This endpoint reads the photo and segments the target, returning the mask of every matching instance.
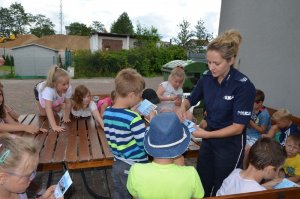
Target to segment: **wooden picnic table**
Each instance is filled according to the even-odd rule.
[[[67,124],[60,124],[65,126],[66,131],[61,133],[57,133],[52,130],[46,117],[33,114],[26,114],[19,117],[19,122],[23,124],[33,124],[42,128],[48,129],[48,132],[35,135],[29,134],[24,132],[19,135],[31,139],[37,143],[40,154],[40,157],[38,169],[40,171],[59,170],[63,168],[63,163],[69,170],[101,167],[108,167],[113,165],[113,155],[110,150],[105,134],[102,128],[97,126],[93,117],[74,119],[76,118],[71,118],[71,122]],[[188,151],[184,155],[187,157],[197,157],[199,148],[199,143],[191,141]]]

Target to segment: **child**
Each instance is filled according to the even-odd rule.
[[[40,131],[45,132],[48,130],[40,128],[39,128],[34,125],[27,125],[21,124],[16,121],[11,116],[7,111],[5,104],[4,96],[3,87],[0,86],[0,131],[3,132],[7,132],[24,131],[28,133],[35,134],[39,132]]]
[[[298,128],[295,123],[292,122],[292,114],[286,109],[280,109],[274,113],[273,114],[271,118],[274,122],[275,120],[275,124],[271,127],[266,136],[267,137],[273,138],[276,133],[279,132],[280,132],[279,136],[279,140],[280,144],[284,146],[287,138],[290,135],[295,134],[299,134],[298,129]]]
[[[157,95],[157,94],[154,89],[149,88],[147,89],[145,89],[142,94],[142,100],[145,100],[146,99],[153,104],[159,106],[160,100]],[[160,109],[158,107],[147,116],[143,116],[145,120],[149,123],[152,118],[157,114],[158,114],[158,111],[156,110]],[[136,107],[133,107],[132,110],[135,110]]]
[[[150,88],[148,88],[144,90],[142,94],[142,99],[146,99],[150,101],[153,104],[158,105],[160,102],[160,100],[156,92],[154,92],[156,91]]]
[[[247,164],[247,160],[249,151],[251,147],[261,136],[261,135],[266,133],[269,129],[271,125],[270,122],[270,115],[268,111],[264,106],[263,104],[265,97],[264,92],[258,89],[256,89],[256,93],[255,100],[253,107],[253,109],[251,119],[248,126],[246,130],[246,142],[244,158],[244,168],[246,168]]]
[[[144,90],[142,95],[142,99],[146,99],[148,100],[152,103],[158,106],[157,110],[153,110],[155,111],[151,112],[149,116],[144,116],[144,119],[149,123],[153,117],[159,113],[160,112],[156,111],[161,109],[159,108],[160,104],[160,99],[158,97],[156,92],[152,89],[149,88]],[[185,160],[183,156],[181,155],[174,159],[174,163],[178,165],[184,166],[185,164]]]
[[[72,93],[72,88],[70,84],[70,79],[68,74],[65,70],[55,65],[49,69],[47,80],[40,83],[36,85],[34,89],[35,93],[35,98],[39,101],[38,106],[39,110],[39,114],[43,116],[47,116],[51,126],[52,130],[56,132],[63,132],[65,129],[57,124],[54,115],[53,111],[57,113],[61,111],[63,103],[65,103],[64,111],[63,122],[70,122],[71,99]]]
[[[74,101],[71,112],[74,117],[90,117],[92,114],[98,124],[99,125],[104,129],[103,121],[97,108],[97,106],[94,101],[91,100],[91,93],[89,89],[85,86],[84,85],[80,85],[76,87],[74,93],[72,97],[73,103]]]
[[[114,105],[106,109],[104,113],[104,131],[115,160],[112,169],[112,176],[114,187],[112,199],[118,198],[123,199],[132,198],[126,188],[126,184],[129,170],[132,164],[137,163],[144,163],[148,162],[148,158],[144,148],[143,140],[145,132],[145,125],[140,115],[136,112],[129,109],[136,105],[141,99],[142,92],[145,86],[145,82],[142,76],[134,69],[122,69],[117,75],[115,79],[115,85],[116,99]]]
[[[194,167],[190,166],[181,166],[174,164],[174,158],[182,155],[188,148],[191,136],[187,127],[182,124],[175,113],[171,112],[167,112],[165,113],[161,113],[154,117],[150,123],[149,131],[147,131],[144,139],[145,149],[149,155],[153,156],[153,162],[145,164],[135,164],[131,167],[127,183],[127,187],[129,191],[134,198],[139,198],[150,199],[154,198],[159,199],[169,199],[178,198],[182,199],[201,198],[204,196],[204,191],[198,174]]]
[[[18,136],[14,137],[8,134],[2,134],[0,137],[0,199],[16,198],[21,199],[27,199],[27,196],[25,192],[29,185],[36,175],[36,171],[39,160],[39,154],[34,143]],[[49,187],[46,191],[39,199],[50,199],[54,198],[55,184],[54,186]]]
[[[98,101],[97,103],[97,107],[100,113],[101,118],[103,118],[103,115],[106,108],[113,105],[115,99],[115,95],[116,95],[114,90],[113,90],[110,95],[110,97],[107,97]]]
[[[283,147],[279,143],[274,140],[270,138],[260,138],[253,145],[250,150],[249,155],[249,165],[246,170],[234,169],[230,175],[223,181],[221,188],[217,191],[217,196],[234,194],[260,191],[268,189],[279,183],[283,179],[274,179],[278,174],[279,171],[282,167],[286,158],[286,153]],[[262,180],[272,180],[264,184],[260,184]]]
[[[165,81],[160,84],[157,90],[157,94],[161,102],[160,104],[160,108],[159,112],[166,112],[175,111],[176,107],[179,107],[181,104],[183,93],[182,85],[183,85],[185,78],[185,74],[184,69],[180,66],[176,66],[171,72],[168,78],[168,81]]]
[[[287,158],[283,167],[284,172],[287,178],[292,181],[299,184],[300,180],[300,139],[300,135],[289,135],[286,141],[285,147],[287,154]]]
[[[19,113],[18,113],[12,108],[6,104],[4,104],[4,108],[7,114],[9,114],[13,120],[14,118],[15,122],[16,120],[17,122],[20,115]],[[4,87],[2,83],[0,81],[0,88],[3,92],[4,88]]]

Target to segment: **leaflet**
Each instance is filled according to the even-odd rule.
[[[54,192],[54,198],[57,199],[63,197],[63,196],[68,189],[71,185],[73,183],[71,179],[68,171],[66,171],[64,175],[61,178],[58,183]]]
[[[287,188],[296,187],[300,187],[300,185],[297,184],[287,179],[283,179],[281,182],[274,186],[272,187],[275,189]]]
[[[140,102],[137,108],[138,111],[141,115],[148,116],[151,112],[157,108],[158,107],[149,101],[150,100],[145,99],[141,102]]]

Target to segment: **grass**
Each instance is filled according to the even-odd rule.
[[[0,67],[0,71],[9,72],[11,72],[11,67],[14,73],[14,67],[9,66],[5,65],[1,66]]]
[[[10,66],[4,65],[2,66],[0,66],[0,75],[1,73],[0,77],[3,78],[14,78],[15,76],[15,68]],[[4,74],[4,75],[1,74],[5,73]],[[12,69],[12,74],[11,72]]]

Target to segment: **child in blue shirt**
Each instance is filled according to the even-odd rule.
[[[255,100],[251,117],[251,119],[248,126],[246,130],[246,142],[244,158],[244,169],[245,167],[246,169],[247,165],[248,154],[251,147],[261,136],[263,134],[267,133],[267,132],[270,128],[271,124],[270,123],[270,119],[271,117],[268,111],[264,106],[263,104],[265,97],[264,92],[258,89],[256,89],[256,93]]]

